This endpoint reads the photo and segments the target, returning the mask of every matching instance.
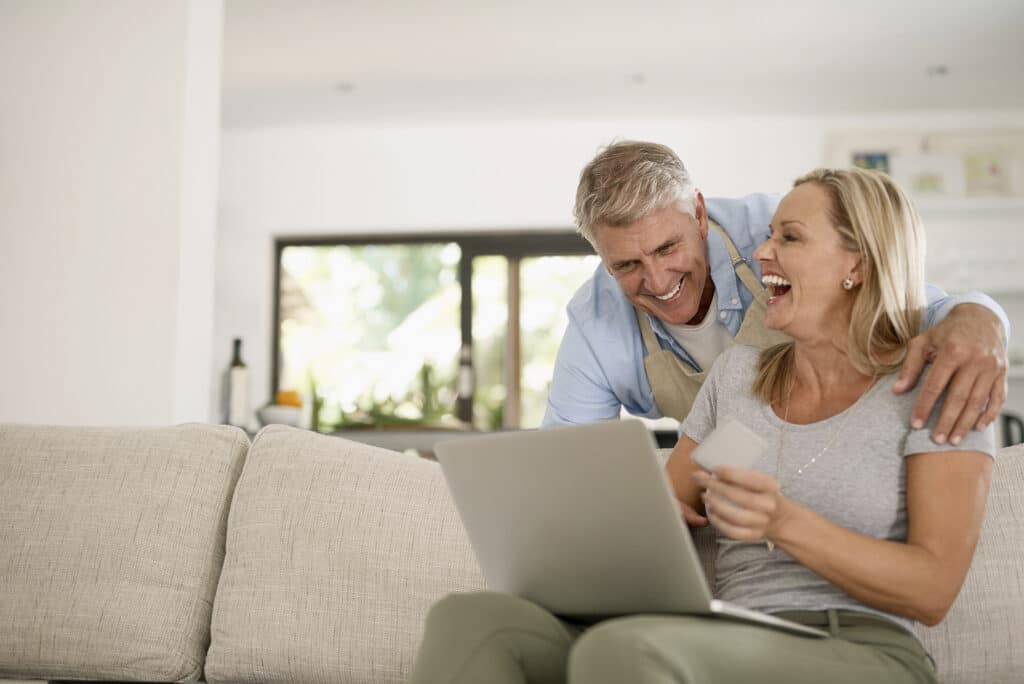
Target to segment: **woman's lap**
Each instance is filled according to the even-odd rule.
[[[411,682],[415,684],[465,684],[476,681],[497,684],[594,684],[629,681],[639,684],[730,682],[851,682],[878,681],[912,684],[934,682],[923,656],[904,648],[907,635],[895,627],[841,627],[839,638],[813,639],[744,623],[694,616],[633,616],[603,621],[588,628],[559,618],[527,600],[504,594],[482,592],[452,595],[437,603],[428,616],[425,634]]]

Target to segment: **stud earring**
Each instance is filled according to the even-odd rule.
[[[842,285],[844,289],[848,291],[853,289],[855,283],[852,278],[848,277],[842,281]]]

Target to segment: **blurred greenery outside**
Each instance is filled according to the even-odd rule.
[[[279,389],[296,389],[312,402],[315,428],[323,432],[356,427],[461,426],[455,416],[458,358],[461,343],[459,265],[461,251],[457,243],[436,244],[286,247],[282,253]],[[566,323],[565,306],[576,289],[599,264],[597,256],[548,256],[523,259],[520,266],[521,410],[520,427],[537,427],[542,419],[555,356]],[[487,430],[503,428],[505,412],[508,303],[508,263],[504,256],[478,256],[473,260],[473,359],[475,382],[472,427]]]

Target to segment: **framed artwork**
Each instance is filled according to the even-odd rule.
[[[920,133],[901,131],[884,131],[857,130],[853,131],[839,131],[828,134],[826,141],[826,166],[842,168],[852,166],[878,170],[889,173],[891,160],[896,155],[909,155],[918,154],[923,151],[924,139]]]
[[[840,167],[856,166],[889,173],[909,191],[918,196],[965,197],[1024,197],[1024,128],[1000,130],[918,131],[855,130],[830,132],[826,138],[825,162],[827,166]]]
[[[1024,196],[1024,128],[997,131],[967,131],[941,132],[930,134],[925,138],[925,146],[931,152],[956,155],[963,160],[967,196]]]
[[[916,154],[914,155],[894,155],[891,160],[889,173],[903,188],[914,196],[963,197],[966,193],[964,163],[958,156],[947,154]]]

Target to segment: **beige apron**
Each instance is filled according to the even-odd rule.
[[[644,364],[647,375],[652,388],[655,402],[662,414],[682,421],[688,414],[695,398],[706,377],[706,371],[698,371],[671,351],[660,347],[648,315],[637,309],[635,311],[647,352]],[[764,321],[769,291],[761,285],[750,267],[721,226],[709,219],[709,224],[722,236],[731,259],[735,272],[754,297],[734,338],[734,343],[753,346],[763,349],[790,340],[788,336],[766,327]]]

